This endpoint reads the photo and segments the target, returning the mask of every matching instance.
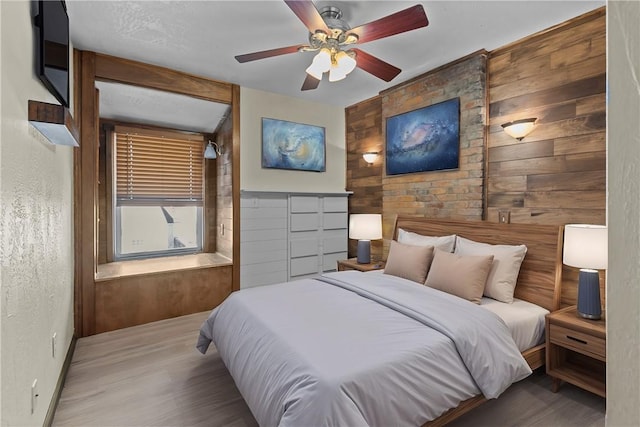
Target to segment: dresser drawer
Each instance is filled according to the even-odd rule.
[[[555,344],[557,344],[583,354],[594,357],[602,361],[606,361],[606,340],[602,338],[597,337],[581,332],[562,327],[557,325],[551,324],[550,327],[550,341]]]

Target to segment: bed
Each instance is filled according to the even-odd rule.
[[[544,363],[544,344],[521,350],[513,338],[513,332],[503,319],[509,316],[438,290],[389,274],[346,271],[326,274],[321,277],[244,290],[235,293],[213,311],[201,329],[197,347],[203,354],[213,341],[254,416],[261,425],[299,426],[304,425],[443,425],[490,398],[496,398],[514,382],[521,380]],[[550,311],[558,309],[561,277],[562,226],[500,224],[476,221],[451,221],[397,216],[393,233],[395,241],[400,230],[426,236],[456,235],[469,240],[495,245],[526,245],[527,251],[520,269],[514,296],[517,302],[508,306],[512,313],[520,300]]]

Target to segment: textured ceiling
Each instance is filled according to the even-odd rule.
[[[549,1],[317,1],[316,6],[334,5],[342,9],[344,18],[352,27],[372,21],[419,3],[423,5],[430,23],[427,27],[364,44],[357,47],[402,69],[399,76],[387,83],[359,69],[340,82],[330,83],[325,79],[316,90],[300,92],[306,69],[313,57],[313,53],[297,53],[241,64],[234,59],[234,55],[281,47],[307,43],[308,31],[283,1],[89,1],[67,0],[71,38],[76,48],[95,51],[167,67],[239,85],[332,105],[348,106],[376,95],[383,90],[480,49],[491,50],[604,5],[604,1],[555,0]]]

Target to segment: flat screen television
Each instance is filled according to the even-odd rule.
[[[65,0],[39,0],[37,4],[38,10],[34,20],[36,39],[36,72],[44,84],[62,105],[69,108],[69,23]]]

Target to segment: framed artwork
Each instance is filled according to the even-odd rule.
[[[386,123],[386,175],[391,175],[440,170],[455,169],[459,168],[459,128],[460,104],[459,97],[433,105],[387,118]]]
[[[325,127],[323,127],[267,118],[262,118],[262,168],[269,168],[321,172],[326,170]]]

